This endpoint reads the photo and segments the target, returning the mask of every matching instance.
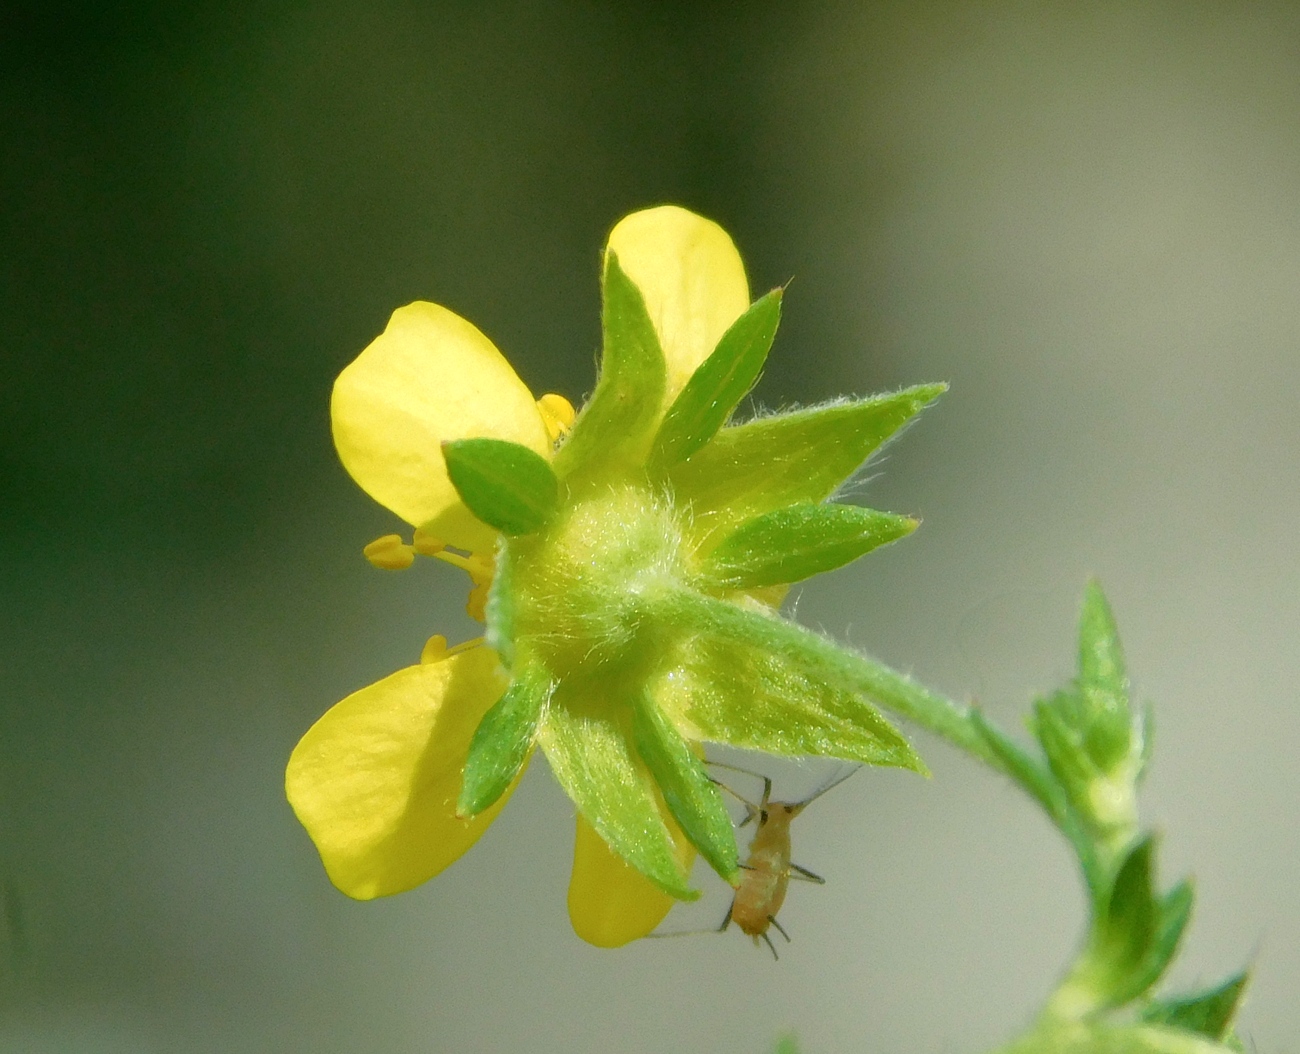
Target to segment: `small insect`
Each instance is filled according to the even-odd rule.
[[[725,931],[732,921],[757,944],[760,938],[766,942],[774,957],[779,958],[768,931],[772,926],[789,942],[790,938],[776,917],[782,907],[790,880],[794,879],[824,884],[823,878],[791,861],[790,824],[809,804],[853,775],[854,769],[824,786],[810,797],[798,802],[774,802],[770,800],[772,781],[763,775],[764,788],[761,800],[757,805],[743,798],[724,784],[720,784],[747,807],[748,814],[740,827],[756,820],[756,829],[746,861],[741,864],[740,882],[719,932]],[[743,772],[749,771],[715,762],[721,767]]]

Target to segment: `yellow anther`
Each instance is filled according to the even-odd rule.
[[[445,636],[438,634],[429,638],[422,650],[420,657],[420,664],[431,664],[443,660],[448,654],[447,640]]]
[[[414,561],[415,551],[412,546],[405,544],[399,535],[389,534],[376,539],[364,547],[363,554],[372,565],[378,568],[388,570],[400,570],[410,567]]]
[[[422,528],[416,528],[413,538],[413,547],[416,553],[427,556],[435,556],[445,548],[446,544],[443,540],[427,532]]]
[[[485,643],[485,637],[472,638],[449,648],[445,636],[438,634],[429,638],[422,651],[420,659],[422,664],[429,664],[438,662],[460,653],[479,647]]]
[[[574,407],[564,396],[554,393],[547,393],[537,400],[537,406],[550,439],[554,443],[570,430],[576,415]]]

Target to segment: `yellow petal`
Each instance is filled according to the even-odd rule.
[[[572,926],[579,937],[598,947],[617,947],[645,936],[655,929],[677,902],[611,850],[590,825],[579,815],[576,822],[574,861],[568,895],[568,908]],[[696,852],[670,821],[678,849],[677,856],[688,874]]]
[[[621,267],[642,291],[650,317],[655,324],[668,365],[668,399],[675,397],[698,366],[712,351],[729,326],[751,305],[744,266],[730,236],[715,223],[677,206],[662,206],[633,213],[620,221],[609,235],[608,248],[616,253]]]
[[[496,348],[476,327],[451,311],[433,303],[415,302],[394,312],[385,331],[342,371],[334,385],[331,407],[334,442],[344,466],[362,488],[397,515],[462,549],[491,551],[496,533],[475,519],[463,505],[448,478],[441,450],[442,441],[473,437],[489,437],[517,442],[549,457],[551,445],[543,419],[530,392]]]
[[[455,817],[455,807],[471,738],[485,711],[498,699],[508,682],[495,651],[485,646],[454,654],[440,662],[404,668],[336,703],[303,737],[291,755],[286,775],[286,793],[298,817],[315,842],[331,881],[343,892],[357,899],[369,899],[414,888],[452,863],[478,839],[510,795],[510,789],[496,804],[469,822]]]

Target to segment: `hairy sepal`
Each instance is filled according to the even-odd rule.
[[[547,524],[559,506],[559,482],[546,459],[521,444],[487,438],[472,438],[442,443],[449,478],[465,504],[479,520],[507,535],[523,535],[538,531]]]
[[[874,549],[908,535],[918,525],[916,520],[861,507],[831,503],[801,503],[759,516],[737,529],[708,554],[703,567],[704,576],[719,586],[746,589],[797,582],[844,565]]]
[[[733,884],[737,881],[738,854],[733,826],[717,786],[710,777],[701,760],[652,699],[643,693],[633,710],[633,734],[638,753],[657,782],[670,812],[685,835],[724,880]]]
[[[776,654],[761,646],[746,646],[737,642],[695,641],[682,664],[665,677],[655,695],[662,705],[705,740],[785,756],[823,756],[923,772],[929,771],[908,742],[875,707],[860,696],[833,686],[802,668],[796,658]]]
[[[464,818],[475,816],[496,802],[519,773],[527,759],[535,739],[538,726],[553,689],[553,684],[542,670],[526,668],[520,671],[499,700],[485,714],[474,734],[465,766],[462,787],[457,806],[457,814]]]
[[[608,474],[643,463],[659,421],[666,388],[667,364],[642,294],[620,266],[612,250],[605,257],[602,321],[603,347],[600,371],[595,389],[578,416],[566,441],[555,455],[555,469],[561,478],[585,480],[597,472]]]
[[[705,538],[721,538],[749,519],[794,503],[825,501],[878,448],[947,388],[944,384],[919,386],[858,401],[839,402],[762,418],[721,430],[704,448],[669,470],[669,481],[680,500],[691,505],[697,532]]]
[[[664,820],[655,783],[632,744],[630,709],[625,700],[607,698],[598,686],[591,685],[566,693],[564,687],[553,697],[538,737],[555,777],[589,824],[613,851],[665,892],[680,900],[695,900],[700,893],[689,888],[687,876],[679,865],[673,840]]]
[[[782,291],[777,288],[757,301],[728,328],[713,352],[696,370],[666,413],[653,443],[650,459],[652,475],[688,458],[713,438],[758,379],[771,347],[780,319]]]

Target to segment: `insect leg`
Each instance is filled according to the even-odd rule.
[[[788,943],[792,940],[773,915],[768,915],[768,922],[777,929],[786,940]]]
[[[734,900],[733,904],[729,906],[725,917],[717,932],[722,932],[726,931],[732,920],[732,914],[734,906]]]
[[[766,931],[761,934],[763,940],[766,942],[773,955],[774,960],[779,960],[779,956],[774,945]]]
[[[825,884],[826,880],[820,876],[796,864],[790,863],[791,873],[790,877],[819,884]]]

